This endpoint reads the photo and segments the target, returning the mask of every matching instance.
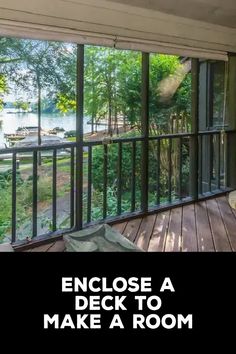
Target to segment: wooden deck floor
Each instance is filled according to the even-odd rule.
[[[187,205],[141,218],[134,219],[130,221],[116,224],[113,227],[133,242],[146,251],[153,252],[193,252],[236,251],[236,211],[229,206],[226,195],[221,197]],[[64,242],[61,240],[55,242],[29,249],[28,252],[61,252],[65,250]]]

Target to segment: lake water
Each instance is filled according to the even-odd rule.
[[[7,113],[7,110],[3,110],[0,114],[0,148],[5,143],[4,134],[10,134],[14,133],[18,127],[31,126],[37,126],[38,122],[37,113]],[[62,127],[66,131],[75,130],[76,126],[76,119],[74,114],[69,115],[49,114],[42,114],[42,129],[47,130],[52,129],[56,127]],[[87,124],[90,118],[84,117],[84,133],[87,133],[91,131],[91,124]],[[98,126],[98,130],[103,130],[105,126]]]

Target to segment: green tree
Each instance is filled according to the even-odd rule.
[[[28,111],[30,107],[30,106],[29,102],[26,102],[22,100],[17,100],[17,101],[13,103],[15,108],[19,110],[26,111]]]
[[[2,74],[0,72],[0,112],[3,109],[4,105],[4,103],[3,98],[4,94],[8,92],[7,82],[6,77]]]
[[[94,121],[98,121],[107,118],[108,132],[111,136],[114,132],[118,132],[118,120],[121,115],[125,125],[125,119],[134,124],[136,120],[140,120],[140,111],[141,73],[141,54],[136,52],[116,50],[109,48],[94,47],[88,46],[85,52],[85,112],[91,117],[92,123],[92,133]]]
[[[99,61],[99,52],[97,47],[87,46],[85,52],[85,108],[85,112],[91,119],[91,133],[93,134],[95,130],[95,124],[99,119],[99,115],[101,115],[102,105],[102,93],[100,85],[100,81],[101,75]]]
[[[150,94],[149,101],[150,123],[150,133],[153,135],[157,135],[163,133],[170,133],[171,132],[172,119],[177,117],[178,119],[185,115],[190,115],[191,95],[191,77],[189,73],[191,68],[190,63],[190,59],[182,63],[178,56],[158,54],[152,54],[150,58]]]
[[[6,73],[4,69],[5,65],[9,63],[14,63],[20,60],[20,57],[12,57],[12,46],[14,46],[14,41],[11,39],[4,38],[0,38],[0,110],[2,110],[4,106],[4,102],[3,100],[4,94],[8,93],[8,88],[7,77]]]
[[[77,45],[67,44],[63,50],[60,56],[60,64],[59,62],[60,69],[60,79],[57,84],[57,91],[55,99],[57,109],[61,112],[65,113],[72,112],[76,112],[76,86],[77,64],[76,66],[77,58]]]
[[[27,91],[37,95],[38,117],[38,143],[41,144],[41,137],[40,133],[41,129],[41,113],[42,93],[44,89],[52,98],[56,93],[61,80],[62,70],[60,66],[61,62],[63,62],[64,56],[67,56],[68,46],[62,42],[40,41],[36,40],[14,39],[10,38],[4,40],[4,47],[7,55],[11,60],[5,62],[4,65],[5,75],[10,76],[12,82],[21,90]]]
[[[108,127],[108,131],[111,135],[117,128],[118,115],[122,117],[132,126],[137,126],[140,131],[141,113],[141,53],[132,51],[116,50],[109,48],[85,46],[85,113],[91,118],[92,128],[92,134],[94,131],[94,124],[102,119],[107,119]],[[153,134],[157,134],[161,132],[166,132],[170,127],[170,120],[177,114],[179,120],[183,116],[189,118],[190,114],[190,93],[191,81],[189,60],[184,60],[176,56],[154,54],[150,56],[150,98],[149,102],[150,118],[150,126],[153,130]],[[67,61],[66,74],[64,77],[64,87],[62,87],[58,107],[64,111],[69,110],[75,107],[75,67],[76,55],[74,55],[73,61]]]

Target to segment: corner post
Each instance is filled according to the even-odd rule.
[[[230,133],[227,133],[226,139],[226,152],[225,156],[226,162],[226,187],[236,189],[236,153],[235,149],[236,145],[236,105],[235,101],[236,95],[236,54],[229,54],[228,71],[228,83],[227,92],[226,115],[226,120],[231,131]]]
[[[149,133],[149,53],[142,53],[142,88],[141,92],[142,102],[141,127],[142,135],[144,139],[142,142],[141,163],[142,164],[141,183],[141,208],[143,212],[148,212],[148,155],[149,147],[148,149],[149,139],[148,141]]]
[[[192,132],[193,134],[190,139],[190,195],[194,200],[198,200],[198,152],[199,146],[198,142],[199,120],[199,111],[198,113],[199,105],[199,60],[194,58],[191,62],[192,83],[191,88],[191,94],[192,102],[191,100],[192,123]]]
[[[75,219],[75,226],[77,230],[82,229],[83,223],[83,123],[84,101],[84,45],[78,43],[77,48],[77,69],[76,92],[76,177],[75,212],[76,212]]]

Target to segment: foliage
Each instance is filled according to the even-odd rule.
[[[4,109],[4,105],[3,96],[9,92],[8,81],[7,82],[9,72],[5,70],[6,63],[7,64],[12,64],[17,62],[21,59],[19,57],[14,55],[14,51],[15,43],[14,39],[10,38],[0,38],[0,110]]]
[[[85,110],[88,116],[92,117],[93,120],[98,121],[107,117],[108,123],[108,131],[110,133],[117,128],[117,122],[120,115],[134,121],[135,119],[134,115],[140,106],[140,85],[141,66],[140,53],[119,50],[119,51],[109,48],[103,48],[86,46],[85,55]]]
[[[93,150],[93,185],[95,189],[99,191],[103,191],[103,183],[104,167],[103,169],[104,153],[103,146],[96,146]],[[123,144],[122,151],[122,187],[123,191],[129,190],[131,184],[132,172],[131,158],[132,148],[131,144],[127,143]],[[118,163],[117,165],[118,157],[118,144],[112,144],[108,146],[108,168],[107,183],[111,188],[116,189],[117,184],[118,168]],[[136,175],[139,176],[141,172],[140,167],[141,151],[140,146],[137,147],[136,166]]]
[[[58,93],[57,96],[56,100],[57,100],[56,106],[59,111],[65,113],[71,112],[75,112],[76,108],[76,102],[75,98],[73,99],[72,100],[69,94],[70,93]]]
[[[2,70],[5,76],[9,77],[12,84],[19,89],[29,93],[33,97],[36,93],[38,100],[42,98],[42,93],[46,94],[46,95],[54,105],[59,91],[59,87],[63,84],[63,75],[65,75],[65,61],[68,61],[70,56],[70,52],[67,44],[60,42],[43,41],[22,39],[4,38],[4,46],[2,49],[2,54],[11,58],[11,61],[4,61],[2,65]]]
[[[108,130],[110,134],[116,131],[119,117],[124,117],[125,122],[140,127],[141,105],[141,52],[118,50],[110,48],[91,46],[85,46],[85,67],[84,71],[85,81],[84,87],[85,91],[84,100],[85,114],[92,119],[92,131],[95,123],[104,118],[108,120]],[[41,41],[20,39],[4,38],[1,42],[0,56],[5,57],[2,66],[3,70],[17,86],[25,91],[31,91],[31,96],[42,89],[52,103],[47,105],[46,111],[56,109],[63,113],[74,112],[76,108],[76,71],[77,51],[75,45],[59,42]],[[189,114],[190,106],[190,91],[191,79],[188,73],[189,68],[185,71],[186,63],[177,56],[154,54],[150,56],[150,119],[152,123],[158,124],[160,128],[168,123],[171,114],[176,113],[180,114],[184,113]],[[166,88],[168,93],[172,89],[171,94],[165,96]],[[163,93],[163,81],[166,86]]]
[[[101,202],[103,198],[103,192],[99,191],[95,191],[93,195],[92,215],[91,216],[92,220],[98,220],[103,218],[103,210],[101,206]],[[107,209],[110,217],[111,216],[116,216],[117,214],[117,197],[116,193],[113,188],[109,187],[108,186],[107,193]],[[122,204],[122,212],[126,212],[131,209],[130,208],[130,200],[128,199],[123,199]]]
[[[225,63],[220,61],[216,62],[212,62],[210,64],[209,63],[213,77],[212,80],[213,91],[212,104],[212,121],[209,122],[211,126],[216,127],[222,126],[223,125],[227,123],[224,120],[224,111],[225,107],[224,106],[225,84]]]
[[[11,223],[12,211],[11,207],[12,189],[12,170],[8,170],[8,171],[0,173],[0,196],[1,200],[0,217],[0,241],[8,234],[11,227]],[[21,227],[25,223],[29,220],[31,216],[32,202],[33,197],[32,180],[32,175],[25,180],[23,180],[21,176],[20,171],[17,171],[16,179],[17,205],[17,228]],[[51,201],[52,195],[51,178],[45,175],[38,178],[37,189],[38,187],[38,199],[40,202]],[[62,188],[66,188],[66,186]]]
[[[8,170],[0,173],[0,189],[4,189],[10,186],[11,185],[12,177],[12,170],[10,169]],[[16,174],[16,184],[19,185],[23,183],[23,181],[20,175],[19,171],[17,171]]]
[[[0,219],[0,242],[3,237],[4,237],[11,226],[11,216],[12,209],[11,209],[12,187],[12,170],[7,170],[9,171],[1,172],[0,175],[0,194],[1,198]],[[18,203],[17,208],[18,216],[20,221],[22,221],[26,216],[25,210],[23,205],[20,203]],[[20,175],[19,171],[17,171],[16,180],[16,184],[17,188],[20,188],[23,183],[23,181]],[[23,189],[23,196],[26,192],[25,189],[24,191]]]
[[[57,91],[55,96],[55,100],[56,106],[59,111],[63,113],[74,112],[76,111],[76,80],[77,68],[76,64],[77,58],[77,46],[70,44],[64,48],[63,53],[60,57],[60,62],[58,63],[60,72],[60,81],[58,82]]]
[[[190,72],[191,68],[191,64],[190,59],[182,63],[180,58],[177,56],[157,54],[153,54],[150,58],[150,93],[149,102],[150,122],[154,130],[153,134],[157,135],[161,133],[170,133],[171,119],[175,116],[180,118],[183,116],[190,116],[191,104],[191,76]]]
[[[13,103],[14,106],[17,110],[28,111],[30,107],[29,102],[25,102],[21,100],[18,100]]]
[[[94,130],[94,125],[101,120],[106,119],[108,124],[108,132],[111,134],[117,131],[117,123],[120,117],[124,117],[124,124],[128,123],[132,126],[137,126],[140,130],[141,114],[141,53],[132,51],[116,50],[109,48],[90,46],[85,46],[85,67],[84,71],[85,81],[84,87],[85,91],[84,98],[85,114],[91,118],[92,126],[92,133]],[[171,115],[175,113],[189,116],[190,112],[191,76],[189,73],[190,67],[190,60],[184,62],[177,56],[154,54],[150,56],[150,97],[149,106],[151,123],[157,125],[159,130],[165,131],[170,127],[168,126]],[[76,53],[74,50],[70,60],[64,62],[62,71],[67,73],[63,75],[64,80],[57,95],[57,107],[63,112],[71,111],[75,109]]]
[[[3,95],[8,92],[7,82],[6,77],[2,74],[0,72],[0,111],[2,110],[4,106]]]

